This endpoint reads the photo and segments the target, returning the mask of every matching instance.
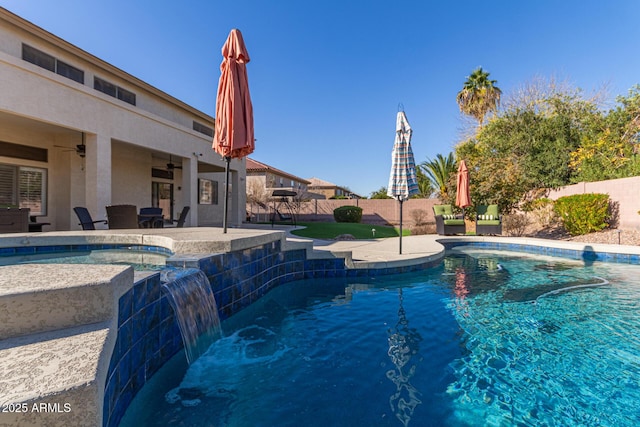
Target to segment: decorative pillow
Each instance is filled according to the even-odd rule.
[[[443,219],[446,220],[452,219],[456,219],[456,215],[452,215],[454,214],[450,215],[442,215]]]
[[[479,214],[478,219],[483,220],[492,220],[494,219],[494,215],[480,215]]]

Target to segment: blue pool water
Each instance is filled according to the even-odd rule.
[[[378,277],[356,282],[343,280],[301,281],[280,286],[256,303],[223,323],[224,337],[215,342],[204,355],[187,367],[183,352],[177,355],[154,376],[136,397],[122,420],[121,426],[510,426],[637,426],[640,422],[640,266],[596,263],[591,265],[570,261],[479,250],[447,255],[440,267],[395,277]]]
[[[166,259],[171,255],[170,251],[163,248],[148,246],[110,245],[68,245],[64,246],[40,247],[8,248],[0,249],[0,266],[30,263],[85,264],[109,264],[130,265],[136,270],[159,270],[165,267]]]

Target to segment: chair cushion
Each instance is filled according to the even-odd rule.
[[[434,205],[433,208],[435,216],[440,215],[453,215],[452,205]]]
[[[499,210],[498,209],[498,205],[494,204],[492,205],[479,205],[476,207],[477,215],[477,221],[486,220],[500,220]]]
[[[462,219],[445,219],[444,222],[445,225],[465,225],[465,221]]]
[[[478,220],[491,220],[498,219],[497,217],[491,214],[481,214],[479,215],[478,216]]]
[[[479,220],[481,219],[477,220],[476,224],[481,226],[484,225],[500,225],[502,221],[498,220]],[[446,221],[445,222],[446,224]]]

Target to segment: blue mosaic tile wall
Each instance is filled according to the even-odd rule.
[[[445,249],[462,246],[469,246],[477,248],[521,252],[580,260],[587,262],[610,262],[621,263],[640,264],[640,255],[634,254],[615,253],[594,251],[592,247],[587,244],[581,249],[554,248],[541,246],[523,244],[496,242],[444,242]]]
[[[179,328],[172,310],[166,296],[161,293],[160,273],[156,273],[138,282],[119,299],[118,333],[109,368],[105,388],[103,426],[117,426],[134,396],[157,371],[160,367],[183,347]]]

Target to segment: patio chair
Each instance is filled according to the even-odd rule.
[[[4,208],[0,210],[0,233],[29,232],[29,208]]]
[[[106,207],[109,229],[135,229],[139,228],[138,215],[136,206],[132,205],[113,205]]]
[[[176,227],[179,228],[183,228],[189,211],[190,211],[190,207],[189,206],[185,206],[181,212],[179,217],[177,220],[175,219],[168,220],[170,224],[176,223]]]
[[[163,209],[158,207],[144,207],[146,208],[141,208],[138,219],[140,227],[145,228],[162,228],[164,224],[164,219],[162,215]]]
[[[436,223],[436,230],[439,235],[464,234],[466,231],[463,215],[453,213],[453,209],[451,205],[435,205],[433,207]]]
[[[477,214],[476,215],[476,235],[482,235],[490,234],[493,235],[498,235],[502,234],[502,215],[499,214],[498,206],[494,204],[492,205],[480,205],[476,207]]]
[[[107,223],[107,220],[95,220],[97,221],[92,220],[91,214],[89,212],[85,207],[74,207],[73,209],[77,216],[80,222],[79,224],[83,230],[95,230],[95,223]]]

